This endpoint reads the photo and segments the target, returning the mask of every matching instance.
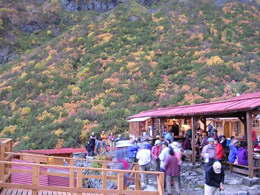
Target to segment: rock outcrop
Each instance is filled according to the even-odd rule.
[[[61,7],[66,10],[69,11],[73,12],[87,10],[95,11],[100,12],[105,12],[112,9],[117,6],[118,1],[116,0],[108,0],[104,1],[100,0],[61,0]]]
[[[11,52],[10,51],[10,50],[5,47],[0,47],[0,65],[3,64],[4,64],[18,57],[18,55]]]

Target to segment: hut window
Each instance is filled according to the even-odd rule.
[[[259,122],[256,118],[254,121],[253,119],[252,127],[257,128],[259,127]]]
[[[241,126],[239,121],[234,121],[236,122],[232,122],[231,125],[231,130],[234,131],[235,131],[235,136],[236,136],[240,135],[238,134],[241,133]]]
[[[216,128],[222,128],[222,122],[216,122]]]

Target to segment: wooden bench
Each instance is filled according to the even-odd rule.
[[[245,165],[241,165],[229,162],[226,163],[230,165],[230,173],[234,173],[233,172],[242,174],[247,175],[249,175],[249,171],[248,169],[249,167]],[[259,169],[259,167],[253,167],[253,171],[254,169],[253,174],[255,178],[256,175],[256,171],[254,171]]]

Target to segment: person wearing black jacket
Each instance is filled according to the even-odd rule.
[[[93,156],[92,150],[92,146],[90,141],[89,140],[86,146],[87,154],[87,156]]]
[[[224,176],[225,176],[223,167],[222,167],[220,162],[214,162],[214,163],[212,166],[208,167],[205,174],[206,175],[205,190],[204,188],[205,193],[203,194],[208,195],[218,195],[219,193],[219,191],[224,190],[223,186],[224,180]]]
[[[93,131],[90,137],[91,150],[92,156],[94,155],[94,151],[96,139],[96,137],[94,133]]]

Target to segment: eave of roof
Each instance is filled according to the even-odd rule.
[[[218,101],[210,103],[206,103],[190,105],[174,107],[162,108],[163,109],[152,110],[146,111],[129,117],[126,119],[130,119],[142,117],[150,117],[154,118],[165,117],[182,117],[189,116],[208,115],[206,116],[214,115],[229,114],[241,112],[251,111],[260,106],[260,92],[255,93],[247,94],[246,94],[222,101]]]

